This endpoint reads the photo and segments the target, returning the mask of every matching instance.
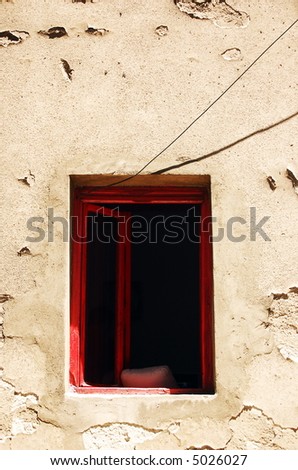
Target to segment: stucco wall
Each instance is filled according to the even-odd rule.
[[[28,243],[27,220],[33,216],[45,217],[45,232],[48,208],[54,208],[55,216],[69,217],[69,176],[76,174],[133,174],[166,146],[243,72],[297,17],[297,0],[252,2],[247,0],[230,0],[231,8],[223,2],[206,2],[204,10],[194,2],[166,0],[130,1],[13,0],[0,2],[1,31],[11,31],[0,37],[2,103],[1,118],[1,227],[3,234],[1,258],[1,308],[0,449],[92,449],[101,448],[138,449],[298,449],[297,368],[298,355],[297,328],[298,293],[297,204],[298,165],[295,144],[295,61],[297,26],[292,28],[199,120],[170,148],[145,169],[145,173],[184,163],[169,174],[210,175],[215,234],[232,217],[243,217],[248,223],[235,225],[234,235],[246,234],[245,240],[237,243],[226,236],[214,245],[214,303],[216,374],[216,394],[208,396],[77,396],[68,387],[69,337],[69,245],[63,241],[61,226],[56,224],[54,242]],[[270,216],[263,227],[270,240],[265,241],[260,234],[250,236],[250,210],[253,206],[257,220]],[[53,38],[37,33],[57,26],[65,28],[67,35]],[[89,26],[99,30],[98,35],[84,32]],[[185,162],[210,155],[202,160]]]

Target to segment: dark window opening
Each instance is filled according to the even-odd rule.
[[[76,190],[74,214],[79,220],[77,234],[73,233],[72,253],[71,382],[81,390],[110,390],[123,388],[121,377],[123,370],[143,371],[167,365],[173,379],[168,387],[175,393],[213,392],[213,343],[211,295],[212,274],[210,242],[210,223],[204,225],[205,216],[209,217],[209,197],[205,190],[190,188],[155,188],[154,198],[150,188],[120,188],[111,190],[100,188],[83,188]]]
[[[85,345],[85,372],[84,377],[86,382],[92,384],[113,384],[115,381],[114,371],[115,357],[115,332],[116,320],[115,316],[116,302],[116,241],[113,240],[116,233],[117,225],[115,219],[111,218],[111,223],[105,225],[105,235],[102,230],[103,226],[102,223],[98,223],[99,237],[110,237],[110,243],[104,243],[95,237],[87,246],[86,312]],[[88,237],[90,237],[94,223],[94,218],[88,220]],[[97,216],[98,222],[104,217]]]
[[[168,365],[174,376],[179,388],[200,388],[199,327],[200,323],[199,298],[199,233],[195,233],[194,226],[189,227],[188,215],[195,213],[198,221],[200,208],[184,204],[179,205],[127,205],[114,207],[120,216],[123,211],[130,214],[130,261],[130,277],[123,282],[129,284],[131,306],[129,314],[130,320],[123,328],[130,328],[129,361],[124,367],[139,368]],[[87,297],[85,343],[85,381],[93,385],[120,385],[115,377],[116,347],[115,341],[117,284],[116,277],[116,245],[122,241],[117,240],[117,219],[110,216],[106,217],[90,213],[88,221],[88,238],[87,255]]]

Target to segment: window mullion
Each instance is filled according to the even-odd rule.
[[[125,330],[125,239],[126,241],[125,232],[125,223],[119,218],[118,228],[117,253],[116,276],[116,310],[115,335],[116,339],[115,344],[115,380],[117,385],[119,385],[121,373],[124,367],[125,336],[124,332]]]
[[[128,368],[130,366],[131,346],[131,213],[125,213],[125,239],[124,243],[125,247],[125,269],[124,280],[125,284],[124,289],[124,368]]]

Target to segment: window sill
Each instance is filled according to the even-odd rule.
[[[84,386],[77,387],[72,387],[72,391],[77,394],[86,395],[98,394],[105,395],[109,394],[116,395],[176,395],[195,395],[213,395],[216,393],[213,391],[205,391],[202,389],[187,389],[158,388],[136,388],[114,387],[106,387]]]

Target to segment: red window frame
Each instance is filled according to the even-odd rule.
[[[75,223],[75,229],[72,234],[71,253],[71,286],[70,319],[70,383],[78,393],[115,393],[119,394],[140,393],[176,394],[197,393],[214,393],[214,357],[213,334],[213,294],[211,205],[209,188],[203,187],[160,186],[162,187],[146,186],[142,187],[126,186],[124,187],[79,187],[75,189],[72,214],[72,223]],[[87,234],[87,216],[89,211],[96,212],[102,204],[130,204],[199,204],[201,209],[200,258],[199,264],[200,278],[198,289],[198,301],[200,305],[200,332],[199,343],[201,362],[201,375],[202,387],[194,389],[167,389],[163,388],[149,389],[138,389],[113,386],[92,386],[84,382],[85,320],[86,290],[86,243],[81,242]],[[118,288],[121,292],[117,299],[125,299],[125,307],[117,304],[116,309],[117,326],[116,335],[117,352],[116,357],[116,374],[119,378],[122,369],[129,366],[129,328],[123,329],[123,322],[129,323],[129,313],[130,297],[127,288],[128,283],[124,284],[122,279],[130,277],[130,243],[119,244],[117,256]],[[109,209],[104,208],[104,212],[107,216]]]

